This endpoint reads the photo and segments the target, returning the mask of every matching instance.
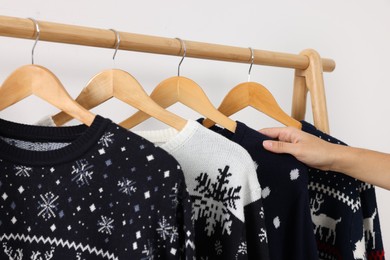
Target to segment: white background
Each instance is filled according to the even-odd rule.
[[[102,28],[113,28],[121,31],[183,39],[290,53],[297,53],[309,47],[318,51],[322,57],[331,58],[337,62],[335,72],[324,74],[331,135],[353,146],[363,147],[390,153],[390,75],[390,35],[389,31],[390,17],[390,2],[385,0],[369,1],[358,0],[298,1],[265,1],[199,0],[195,1],[181,0],[151,1],[82,1],[78,0],[56,1],[39,1],[1,0],[0,5],[0,15],[14,16],[23,18],[32,17],[40,20]],[[45,66],[55,73],[72,96],[76,97],[91,77],[104,69],[115,67],[128,71],[139,81],[149,94],[160,81],[177,74],[178,57],[142,53],[119,51],[114,65],[112,58],[113,50],[53,43],[39,42],[36,50],[35,63]],[[186,58],[182,66],[182,75],[191,78],[201,86],[217,107],[226,93],[237,84],[247,80],[248,64],[242,64]],[[293,70],[273,67],[254,66],[252,70],[252,80],[262,83],[270,90],[282,108],[290,114],[293,82]],[[30,51],[34,41],[0,37],[0,83],[15,69],[31,61]],[[32,124],[45,115],[56,113],[56,109],[35,97],[30,97],[1,112],[0,118]],[[390,207],[387,201],[390,192],[378,188],[377,193],[385,250],[390,253]],[[119,123],[136,110],[113,99],[93,110]],[[233,117],[256,129],[280,124],[248,107]],[[183,117],[196,119],[199,115],[176,104],[171,110]],[[137,128],[158,128],[165,125],[149,120]],[[306,121],[313,122],[310,109],[306,117]]]

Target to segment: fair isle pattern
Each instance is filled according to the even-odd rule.
[[[3,234],[0,238],[0,242],[9,241],[13,241],[11,240],[18,241],[27,242],[31,244],[35,243],[39,244],[40,243],[50,245],[60,246],[64,248],[71,249],[77,251],[81,250],[83,252],[87,252],[92,255],[100,256],[105,259],[114,260],[119,260],[119,258],[112,253],[105,251],[102,249],[98,249],[89,245],[84,245],[81,243],[71,242],[67,240],[60,239],[48,237],[38,236],[33,236],[22,234]]]
[[[367,190],[374,189],[374,186],[370,184],[362,182],[360,188],[359,187],[359,192],[362,192]]]
[[[190,249],[195,250],[195,245],[194,241],[193,241],[190,239],[186,239],[185,243],[185,247],[188,248],[192,248]]]
[[[316,169],[309,168],[309,173],[311,170],[309,191],[311,202],[312,219],[315,226],[315,232],[320,259],[372,259],[383,260],[384,256],[383,247],[374,186],[363,182],[348,176],[340,172],[323,171]],[[346,145],[345,143],[318,130],[313,126],[302,120],[302,130],[333,144]],[[378,256],[378,258],[372,258],[373,255]]]
[[[359,197],[356,201],[344,193],[340,192],[340,191],[333,188],[320,183],[310,182],[308,186],[309,189],[313,191],[321,193],[326,194],[342,202],[350,207],[353,212],[357,212],[361,207],[361,202]]]
[[[244,147],[249,153],[256,166],[257,176],[262,188],[261,192],[263,205],[256,215],[253,216],[254,221],[249,224],[249,229],[256,230],[255,236],[250,236],[245,242],[240,245],[236,255],[236,258],[248,253],[250,259],[260,259],[250,255],[250,250],[255,246],[259,248],[266,241],[270,259],[318,259],[318,255],[311,220],[307,187],[308,183],[308,175],[307,168],[293,157],[285,155],[275,154],[264,149],[262,143],[269,138],[255,130],[250,128],[243,123],[237,121],[236,133],[232,133],[215,125],[211,129]],[[260,222],[265,221],[266,229],[257,227],[255,222]],[[253,241],[259,242],[256,245],[252,244]]]
[[[2,244],[0,251],[0,259],[17,260],[83,260],[162,259],[171,260],[193,258],[195,254],[194,243],[194,230],[191,212],[192,208],[181,167],[175,159],[163,150],[142,138],[101,117],[97,117],[90,127],[47,128],[14,124],[0,119],[0,240]],[[34,147],[33,140],[71,143],[60,150],[51,150],[36,152],[33,148],[27,151],[17,146],[18,141],[28,139]],[[1,140],[2,135],[11,135],[5,129],[13,129],[12,144]],[[8,152],[10,144],[17,153]]]

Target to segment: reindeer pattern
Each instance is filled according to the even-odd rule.
[[[23,254],[23,249],[20,248],[14,249],[10,246],[7,245],[7,243],[3,243],[3,245],[4,253],[8,256],[8,260],[23,260],[24,255]],[[32,251],[30,258],[26,258],[26,260],[51,260],[53,257],[55,249],[53,246],[50,250],[43,253],[39,251]]]
[[[325,239],[326,243],[332,235],[333,239],[333,242],[332,240],[333,245],[335,244],[336,240],[336,225],[341,222],[342,218],[334,219],[322,213],[319,213],[320,208],[324,201],[322,195],[318,194],[316,194],[316,198],[315,199],[311,199],[310,204],[310,208],[312,219],[314,226],[314,232],[315,234],[319,233],[320,239],[323,240],[323,234],[324,230],[329,232],[328,233]]]
[[[363,221],[364,234],[366,242],[367,244],[372,238],[372,249],[376,248],[375,247],[375,239],[374,222],[377,215],[377,210],[375,207],[375,210],[371,216],[367,218],[364,218]]]

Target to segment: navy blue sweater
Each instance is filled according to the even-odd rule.
[[[310,168],[309,194],[311,203],[311,211],[320,259],[371,259],[379,260],[384,259],[384,252],[382,242],[380,226],[374,186],[360,181],[338,172],[326,171],[322,171]],[[329,142],[342,145],[346,144],[318,130],[312,125],[302,120],[302,130]]]
[[[270,259],[274,260],[291,259],[304,260],[318,259],[318,255],[312,225],[309,206],[309,197],[307,188],[308,182],[308,176],[307,167],[298,161],[292,156],[284,154],[283,155],[271,153],[263,148],[262,143],[265,140],[270,139],[240,122],[237,122],[237,127],[235,133],[232,133],[227,130],[214,126],[211,129],[221,134],[230,140],[239,144],[246,149],[257,164],[257,173],[262,189],[262,195],[268,239]],[[201,122],[202,118],[197,121]]]
[[[59,260],[80,259],[106,260],[149,259],[194,259],[194,231],[191,216],[191,204],[181,169],[176,160],[162,149],[104,118],[97,116],[91,126],[54,127],[29,126],[0,120],[0,259],[24,260],[31,259]]]

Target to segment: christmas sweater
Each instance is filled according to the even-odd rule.
[[[224,137],[205,128],[195,121],[189,120],[183,129],[179,132],[173,129],[168,129],[153,131],[137,132],[138,134],[155,143],[175,157],[182,167],[189,192],[192,199],[193,215],[195,222],[195,239],[197,259],[219,259],[223,260],[236,259],[254,259],[258,260],[269,259],[266,228],[264,221],[264,212],[261,200],[261,189],[256,174],[255,164],[246,150],[237,144],[228,140]]]
[[[300,260],[318,259],[318,253],[312,225],[309,204],[309,196],[307,188],[308,184],[308,171],[306,166],[290,155],[272,153],[264,149],[262,143],[269,138],[250,128],[243,123],[237,121],[236,133],[214,126],[210,129],[224,136],[230,140],[239,144],[246,149],[257,164],[257,175],[262,187],[262,199],[264,207],[266,227],[268,236],[269,252],[270,258],[273,260],[295,259]],[[199,122],[204,121],[201,118]]]
[[[0,260],[104,260],[153,259],[194,259],[194,232],[191,212],[192,208],[181,169],[177,161],[168,153],[142,138],[97,115],[91,126],[54,127],[30,126],[0,120]]]
[[[384,259],[384,251],[382,241],[378,211],[374,186],[363,182],[338,172],[326,171],[322,171],[317,169],[309,168],[309,194],[311,201],[311,213],[320,259],[371,259],[379,260]],[[318,130],[312,125],[302,120],[302,130],[329,142],[342,145],[346,144]]]

